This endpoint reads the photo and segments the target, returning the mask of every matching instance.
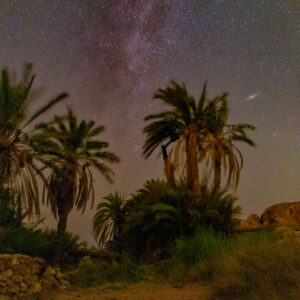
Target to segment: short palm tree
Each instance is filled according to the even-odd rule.
[[[2,70],[0,78],[0,187],[4,187],[10,188],[22,196],[22,201],[29,216],[34,212],[39,213],[38,188],[36,176],[37,167],[35,167],[33,154],[31,150],[28,146],[29,132],[27,129],[37,118],[57,103],[66,98],[67,94],[63,93],[57,96],[28,117],[28,108],[37,97],[38,93],[32,89],[34,81],[35,75],[32,75],[32,65],[28,63],[25,67],[22,79],[18,82],[9,70],[5,68]]]
[[[124,219],[126,212],[125,200],[122,195],[117,192],[116,193],[107,195],[102,199],[106,200],[97,205],[97,211],[93,219],[93,234],[96,240],[100,247],[102,247],[109,241],[115,241],[119,236],[121,232]]]
[[[191,216],[189,213],[189,209],[186,205],[191,206],[191,192],[185,187],[178,185],[175,190],[169,183],[158,180],[150,180],[145,183],[143,188],[139,190],[126,202],[127,212],[120,240],[121,247],[125,252],[138,257],[143,256],[148,259],[152,260],[156,255],[160,256],[161,252],[177,237],[182,234],[186,233],[186,224],[191,221]]]
[[[202,135],[199,141],[198,148],[199,146],[199,159],[200,163],[204,158],[206,158],[208,165],[210,161],[214,174],[214,186],[217,190],[221,184],[221,168],[223,164],[225,172],[228,168],[227,186],[234,182],[236,189],[239,182],[240,171],[243,166],[243,157],[241,152],[235,144],[237,142],[243,142],[251,146],[255,146],[254,142],[248,137],[246,131],[251,130],[255,130],[254,126],[245,123],[232,125],[227,125],[228,117],[227,93],[225,93],[221,98],[221,103],[220,107],[216,107],[213,117],[208,120],[210,121],[206,124],[206,128],[202,131]]]
[[[225,94],[210,101],[206,99],[206,84],[204,85],[202,93],[198,102],[187,92],[185,85],[180,85],[173,81],[171,85],[165,89],[160,89],[153,98],[162,100],[165,104],[169,105],[170,109],[161,113],[148,115],[144,121],[153,121],[143,129],[147,137],[143,147],[145,157],[149,157],[153,152],[156,149],[164,143],[177,142],[177,149],[173,152],[178,153],[178,149],[183,146],[186,158],[186,166],[188,186],[195,196],[199,195],[200,190],[198,158],[198,147],[203,137],[203,131],[210,127],[210,123],[215,119],[217,109],[221,116],[223,101],[227,94]]]
[[[66,116],[59,117],[55,116],[52,122],[48,123],[40,123],[35,128],[40,132],[31,139],[31,145],[35,149],[38,158],[51,172],[47,180],[48,184],[44,190],[47,204],[50,205],[53,215],[59,217],[57,228],[58,243],[55,258],[57,263],[62,253],[63,238],[67,225],[67,219],[74,206],[83,213],[85,210],[87,202],[91,198],[93,206],[94,198],[93,177],[92,168],[98,171],[110,182],[112,182],[113,170],[105,164],[107,163],[118,163],[120,160],[118,156],[106,150],[109,145],[107,142],[96,139],[95,138],[105,130],[104,126],[95,127],[93,120],[88,122],[84,121],[79,122],[70,108]]]
[[[210,161],[214,172],[214,186],[217,190],[221,184],[221,168],[223,164],[225,172],[228,168],[227,186],[234,182],[235,188],[237,188],[239,182],[240,172],[243,166],[243,156],[241,152],[235,144],[235,142],[243,142],[251,146],[255,146],[255,143],[246,135],[246,130],[255,130],[254,126],[247,124],[227,125],[225,124],[217,130],[212,130],[205,135],[201,144],[199,145],[200,149],[200,153],[199,160],[201,161],[205,156],[208,164]]]
[[[209,188],[206,178],[201,182],[200,195],[202,201],[198,203],[199,218],[198,223],[205,227],[210,227],[216,230],[225,234],[229,234],[233,232],[235,226],[238,222],[238,218],[240,215],[242,210],[240,206],[235,203],[239,200],[233,195],[228,193],[228,191],[225,187],[224,189]]]

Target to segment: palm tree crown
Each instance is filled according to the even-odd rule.
[[[178,155],[180,146],[186,154],[186,167],[187,171],[188,185],[195,195],[199,193],[199,188],[198,151],[197,149],[207,129],[218,123],[222,122],[223,115],[226,111],[225,104],[226,94],[209,101],[206,97],[206,84],[204,85],[202,93],[198,101],[188,94],[185,85],[181,86],[173,81],[171,86],[164,89],[160,89],[154,96],[155,99],[159,99],[170,106],[171,109],[161,113],[148,115],[145,119],[147,121],[152,121],[149,125],[144,128],[144,132],[147,136],[143,149],[145,157],[149,157],[157,147],[166,142],[168,143],[177,141],[177,148],[174,153]]]
[[[99,245],[103,247],[108,241],[115,241],[120,235],[126,212],[125,200],[122,195],[117,192],[116,193],[107,195],[102,199],[106,200],[98,204],[96,213],[93,220],[93,234]]]
[[[37,91],[32,90],[35,76],[32,73],[32,64],[26,64],[22,78],[18,83],[9,70],[5,68],[2,71],[0,78],[0,186],[5,186],[11,188],[22,196],[23,203],[29,216],[34,212],[39,213],[38,188],[36,176],[37,167],[35,167],[33,154],[31,150],[28,146],[29,135],[25,128],[55,104],[66,98],[67,94],[63,93],[51,100],[35,112],[31,117],[27,117],[28,108],[38,95]]]
[[[95,127],[94,121],[83,121],[79,122],[70,108],[68,114],[61,117],[55,116],[53,121],[49,123],[40,123],[35,128],[40,131],[32,140],[32,145],[38,153],[38,158],[44,165],[52,170],[48,180],[50,191],[45,190],[47,193],[47,203],[50,204],[52,211],[55,216],[60,207],[66,205],[64,200],[69,199],[68,203],[70,211],[74,206],[79,210],[84,211],[88,200],[91,196],[93,204],[94,200],[93,176],[90,168],[93,168],[99,171],[110,183],[114,174],[111,168],[106,165],[105,162],[116,163],[120,161],[119,157],[105,149],[110,145],[107,142],[93,139],[105,130],[104,126]],[[69,191],[67,187],[72,188]]]
[[[243,165],[243,158],[241,153],[234,143],[238,141],[253,146],[254,142],[247,136],[246,131],[256,129],[251,125],[247,124],[227,125],[228,117],[227,92],[210,100],[207,98],[206,87],[205,83],[200,97],[198,101],[189,95],[184,85],[180,86],[176,82],[172,82],[172,85],[163,90],[161,88],[154,96],[154,98],[161,99],[165,104],[169,105],[171,109],[161,113],[148,115],[144,120],[152,122],[143,129],[147,137],[143,148],[145,157],[149,157],[155,149],[165,143],[162,147],[164,154],[165,163],[170,164],[166,152],[166,146],[176,141],[175,146],[170,152],[169,156],[173,155],[173,164],[178,170],[178,158],[180,153],[185,153],[185,168],[187,172],[188,186],[192,190],[194,195],[198,196],[200,191],[198,163],[206,159],[209,165],[210,162],[215,173],[214,180],[214,184],[215,188],[220,187],[221,179],[221,165],[228,169],[227,185],[234,181],[236,188],[238,184],[240,171]],[[171,168],[166,165],[166,171]]]

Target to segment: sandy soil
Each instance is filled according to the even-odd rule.
[[[60,291],[48,296],[47,299],[60,300],[83,299],[92,300],[160,300],[204,300],[208,298],[209,294],[209,288],[201,286],[197,284],[191,284],[181,287],[175,287],[170,285],[138,284],[132,284],[127,286],[115,286],[90,289],[81,289],[69,291]]]

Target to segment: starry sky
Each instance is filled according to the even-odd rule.
[[[144,117],[148,114],[162,110],[160,103],[151,99],[158,87],[165,87],[173,79],[179,82],[185,82],[189,92],[198,98],[204,82],[208,80],[208,96],[213,97],[225,91],[229,93],[230,123],[245,122],[255,125],[258,129],[251,136],[258,145],[255,149],[240,145],[245,161],[237,194],[245,216],[251,213],[260,213],[269,205],[280,202],[300,201],[300,117],[299,20],[296,15],[300,10],[299,2],[294,0],[47,0],[0,0],[0,65],[19,70],[24,62],[33,62],[37,74],[36,85],[45,89],[36,107],[63,90],[71,94],[68,100],[54,109],[55,114],[64,112],[67,104],[72,106],[79,118],[93,119],[107,128],[102,138],[110,142],[110,149],[121,157],[122,163],[114,167],[116,174],[114,184],[109,184],[96,174],[96,203],[105,195],[117,190],[127,196],[142,186],[147,179],[163,177],[163,165],[156,155],[145,161],[142,156]],[[70,216],[68,229],[78,233],[83,239],[91,241],[91,221],[94,211],[89,209],[83,216],[75,212]],[[55,225],[47,209],[42,208],[47,224]]]

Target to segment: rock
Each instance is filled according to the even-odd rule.
[[[258,215],[254,214],[250,214],[246,221],[241,221],[236,227],[237,230],[241,232],[246,232],[255,231],[261,229],[260,219]]]
[[[0,300],[5,295],[9,297],[9,299],[35,299],[43,294],[46,296],[41,299],[47,299],[47,291],[58,288],[65,289],[70,289],[70,283],[63,279],[66,277],[60,272],[59,268],[53,268],[47,265],[44,259],[38,258],[33,258],[25,255],[15,254],[10,255],[6,254],[4,255],[0,255]]]
[[[48,266],[45,271],[43,275],[44,276],[54,276],[56,274],[56,270],[50,266]]]
[[[5,269],[4,267],[4,271],[1,272],[0,277],[0,281],[5,281],[9,279],[13,274],[13,271],[10,269]]]
[[[21,282],[20,285],[20,290],[23,292],[27,290],[28,286],[23,282]]]
[[[248,223],[250,225],[260,225],[260,220],[259,216],[255,214],[250,214],[246,221],[246,223]]]
[[[282,203],[274,205],[266,209],[263,213],[261,217],[261,220],[262,224],[267,225],[293,226],[300,226],[300,202],[294,202],[290,203]]]
[[[22,282],[23,278],[23,276],[21,275],[14,275],[10,278],[15,282]]]

